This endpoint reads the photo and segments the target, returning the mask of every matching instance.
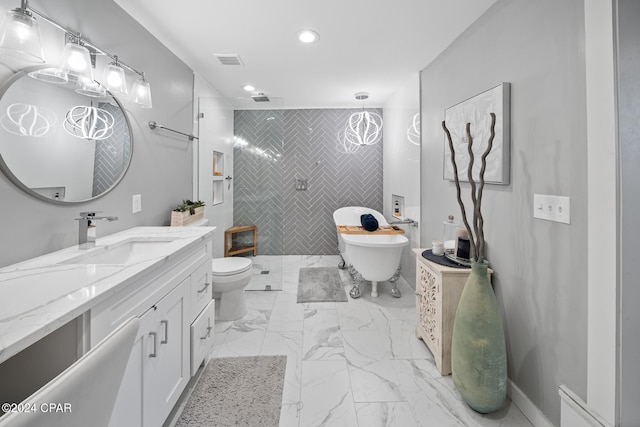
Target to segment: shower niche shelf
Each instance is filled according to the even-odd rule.
[[[214,180],[212,183],[212,205],[217,205],[223,203],[224,199],[224,182],[221,180]]]
[[[212,175],[216,178],[223,179],[224,175],[224,153],[220,152],[214,150],[212,158]]]

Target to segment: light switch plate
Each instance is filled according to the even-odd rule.
[[[137,213],[142,211],[142,207],[141,196],[140,194],[136,195],[132,195],[132,213]]]
[[[561,223],[570,224],[570,197],[538,194],[534,194],[533,213],[534,218],[537,218]]]

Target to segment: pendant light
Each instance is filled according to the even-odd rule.
[[[6,13],[4,21],[0,30],[0,54],[5,56],[33,63],[45,63],[42,47],[41,38],[38,23],[28,9],[28,0],[22,0],[21,7],[11,10]]]
[[[115,121],[114,117],[106,110],[90,106],[78,105],[69,110],[66,114],[65,120],[63,124],[64,130],[71,135],[79,138],[91,140],[100,140],[108,138],[112,135]]]
[[[369,97],[368,93],[364,92],[355,93],[355,99],[363,101],[362,111],[352,114],[347,121],[344,132],[344,138],[345,144],[348,143],[358,146],[371,145],[378,143],[382,138],[382,130],[383,124],[382,117],[376,113],[364,111],[364,100]]]
[[[133,83],[131,96],[131,100],[135,103],[139,105],[143,108],[152,108],[152,102],[150,86],[148,82],[145,79],[144,73],[141,73],[138,79]]]

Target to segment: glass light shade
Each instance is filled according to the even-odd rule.
[[[0,55],[35,63],[45,63],[39,28],[38,24],[34,17],[27,12],[20,9],[16,9],[6,13],[4,21],[0,30]]]
[[[134,103],[139,104],[143,108],[152,108],[152,100],[151,95],[150,84],[141,76],[134,82],[132,88],[131,99]]]
[[[28,73],[29,77],[33,78],[37,80],[43,81],[48,83],[63,84],[68,82],[67,74],[63,71],[57,68],[45,68]]]
[[[67,43],[64,48],[60,64],[59,69],[66,73],[70,80],[76,80],[80,82],[92,82],[93,78],[90,53],[86,47],[76,43]]]
[[[97,98],[95,97],[102,97],[106,96],[106,89],[99,83],[95,81],[88,82],[84,81],[78,81],[77,86],[75,92],[85,96]]]
[[[114,92],[126,95],[128,94],[126,79],[124,69],[115,63],[111,63],[104,67],[102,84],[111,92]]]

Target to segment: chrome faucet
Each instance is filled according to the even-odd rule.
[[[408,218],[407,218],[400,220],[401,219],[395,220],[393,220],[387,223],[390,225],[398,225],[407,224],[413,227],[418,227],[418,222],[415,220]]]
[[[95,247],[95,243],[97,236],[97,229],[95,221],[100,220],[113,221],[118,220],[118,217],[112,216],[96,216],[96,213],[101,213],[101,211],[90,211],[86,212],[80,212],[80,218],[76,218],[79,222],[79,244],[84,248],[90,248]]]

